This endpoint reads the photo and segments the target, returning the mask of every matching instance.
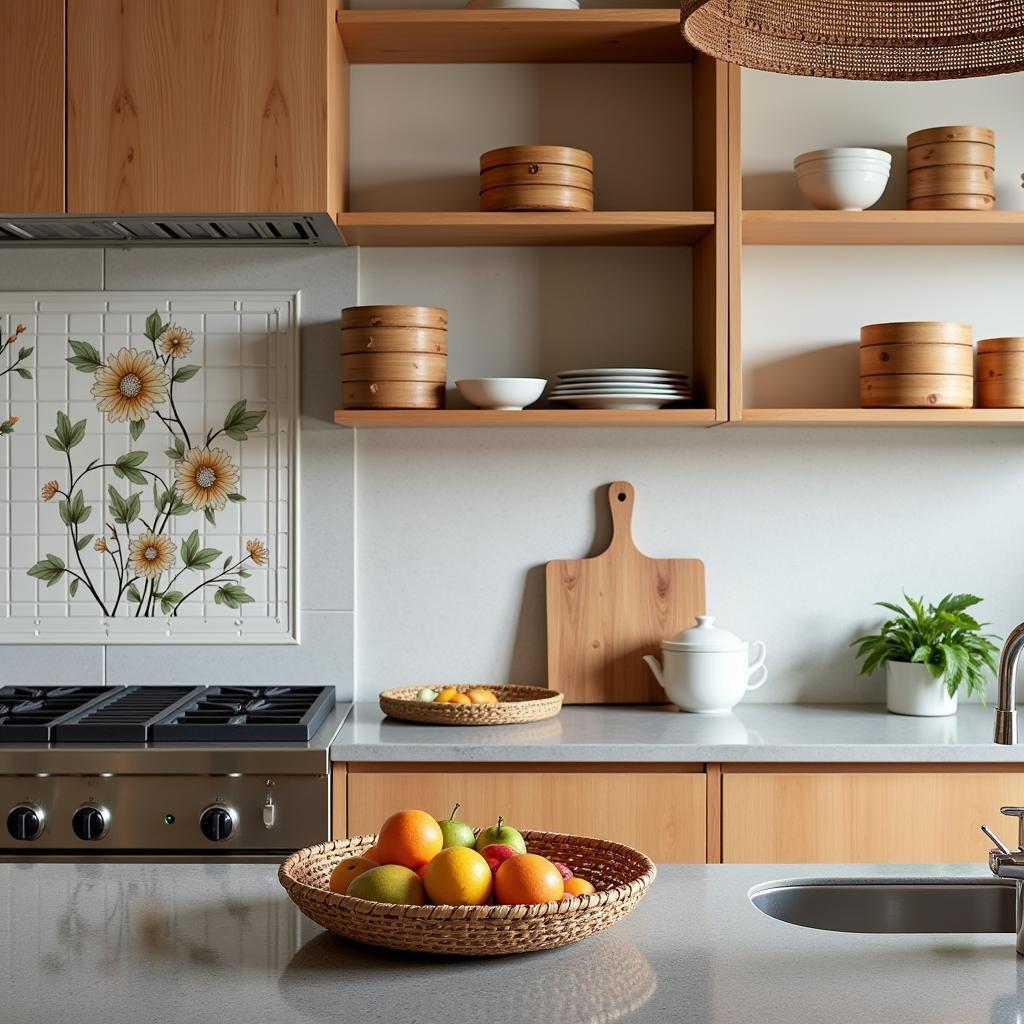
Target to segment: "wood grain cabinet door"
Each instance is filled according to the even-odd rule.
[[[0,211],[4,214],[60,214],[65,210],[65,19],[64,0],[0,0],[0,34],[4,57],[3,84],[0,88],[0,136],[3,140],[3,158],[0,162]]]
[[[998,828],[1011,842],[1016,842],[1016,822],[1001,819],[1000,806],[1024,802],[1024,770],[910,770],[891,769],[788,771],[783,772],[731,770],[725,765],[723,775],[723,861],[729,863],[985,863],[991,844],[980,831],[981,822]]]
[[[68,208],[71,213],[336,212],[342,207],[330,205],[329,182],[341,174],[329,151],[339,140],[341,110],[336,101],[344,55],[334,20],[337,0],[68,0]]]
[[[388,766],[387,770],[376,770],[368,765],[348,765],[348,828],[351,835],[374,833],[388,816],[401,808],[421,808],[438,817],[446,816],[457,801],[462,805],[459,818],[475,826],[494,822],[500,812],[512,826],[590,836],[621,842],[643,851],[657,863],[705,863],[706,778],[702,771],[639,765],[633,770],[603,770],[598,766],[516,766],[506,769],[489,766],[483,771],[443,765],[426,771]]]

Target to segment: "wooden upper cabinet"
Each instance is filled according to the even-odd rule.
[[[326,212],[335,217],[343,208],[345,115],[343,97],[347,68],[335,17],[340,0],[67,0],[67,39],[68,211],[72,213],[165,213]]]
[[[65,80],[65,17],[64,0],[0,0],[0,39],[3,43],[5,69],[0,96],[0,125],[4,146],[4,156],[0,164],[0,212],[7,214],[58,214],[64,212],[65,135],[64,118]]]

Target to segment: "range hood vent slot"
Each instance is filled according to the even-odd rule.
[[[332,219],[327,214],[235,215],[196,215],[153,217],[131,216],[92,216],[0,217],[0,247],[50,245],[54,246],[233,245],[340,246],[346,244]]]

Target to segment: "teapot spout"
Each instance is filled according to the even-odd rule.
[[[650,669],[660,686],[664,686],[662,665],[657,658],[652,655],[644,655],[643,659]]]

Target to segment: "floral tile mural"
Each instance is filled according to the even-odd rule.
[[[0,294],[0,642],[146,643],[161,642],[294,642],[293,499],[297,413],[297,296],[292,293],[175,293],[86,293]]]

